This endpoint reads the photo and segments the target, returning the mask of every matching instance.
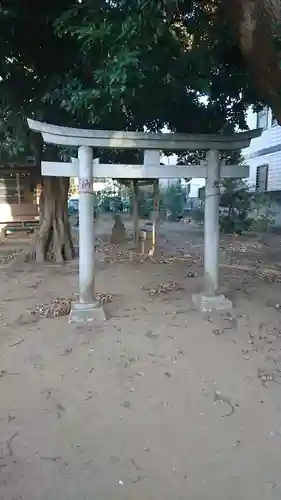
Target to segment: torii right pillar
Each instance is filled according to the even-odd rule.
[[[207,175],[205,187],[205,201],[204,224],[204,288],[203,293],[199,294],[193,295],[193,302],[202,312],[219,311],[224,311],[232,309],[232,303],[223,295],[219,293],[219,242],[220,238],[219,221],[220,178],[220,165],[219,152],[215,150],[211,150],[207,152]]]

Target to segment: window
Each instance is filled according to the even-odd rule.
[[[268,127],[268,108],[266,107],[257,113],[257,128],[267,129]]]
[[[256,176],[256,191],[262,192],[267,191],[268,183],[268,165],[262,165],[257,167]]]

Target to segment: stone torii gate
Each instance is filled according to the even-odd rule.
[[[79,204],[80,215],[79,240],[79,302],[73,303],[69,319],[70,323],[102,322],[106,318],[102,307],[95,297],[95,263],[93,209],[93,179],[104,178],[140,180],[148,179],[150,180],[200,177],[206,179],[205,196],[204,255],[204,292],[192,298],[201,311],[231,308],[231,303],[224,296],[219,294],[219,199],[220,193],[219,184],[221,178],[245,178],[249,176],[249,167],[245,165],[225,165],[219,158],[219,151],[235,151],[248,147],[252,139],[262,134],[260,129],[225,136],[220,134],[185,134],[109,131],[72,128],[52,125],[28,119],[28,124],[31,130],[41,133],[45,143],[66,146],[78,146],[78,159],[71,162],[41,162],[42,176],[78,177],[80,198]],[[93,158],[93,148],[139,149],[144,151],[144,163],[140,165],[116,164],[101,164]],[[199,165],[160,165],[160,151],[193,151],[195,150],[206,150],[206,160]]]

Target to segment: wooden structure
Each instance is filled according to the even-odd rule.
[[[37,225],[39,221],[39,199],[41,186],[40,181],[40,174],[36,175],[34,166],[25,166],[0,166],[0,227],[2,234],[11,229],[28,227]]]

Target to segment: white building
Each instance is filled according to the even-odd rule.
[[[247,115],[247,122],[250,129],[259,128],[263,128],[263,132],[260,137],[252,140],[250,147],[244,150],[243,154],[245,161],[250,167],[249,183],[256,191],[274,191],[281,190],[281,126],[278,125],[270,109],[266,108],[257,113],[249,108]]]
[[[205,179],[201,178],[192,178],[189,183],[190,187],[189,196],[191,198],[198,198],[199,196],[200,189],[205,186]]]

